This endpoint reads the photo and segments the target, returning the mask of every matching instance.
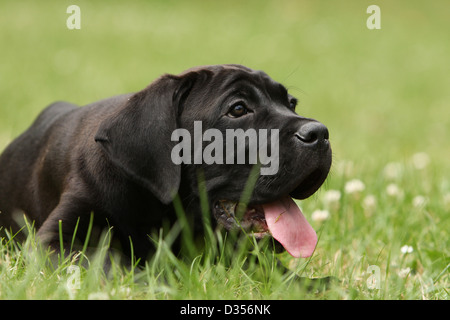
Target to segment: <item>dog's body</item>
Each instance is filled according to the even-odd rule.
[[[316,121],[298,116],[294,111],[295,101],[283,86],[275,82],[263,73],[236,64],[193,68],[177,76],[165,75],[156,80],[147,88],[137,93],[122,95],[100,101],[81,108],[65,102],[57,102],[46,108],[27,131],[10,144],[0,157],[0,226],[17,230],[14,212],[25,212],[38,229],[38,236],[43,242],[59,248],[59,223],[61,219],[63,238],[69,242],[78,223],[78,237],[84,238],[92,211],[95,217],[94,224],[100,227],[112,226],[114,236],[120,240],[124,249],[128,248],[131,238],[135,255],[145,258],[152,247],[147,235],[161,227],[164,221],[172,223],[177,219],[171,203],[175,194],[179,194],[188,214],[200,219],[198,181],[199,171],[204,178],[212,215],[229,230],[235,222],[224,219],[223,202],[236,208],[252,167],[248,164],[191,164],[175,165],[171,159],[171,152],[176,142],[170,138],[176,128],[184,128],[193,133],[193,121],[202,121],[204,129],[216,128],[223,132],[228,128],[278,128],[280,141],[279,172],[272,176],[259,176],[249,202],[254,214],[260,207],[269,212],[269,204],[286,203],[288,194],[299,199],[307,198],[318,189],[327,176],[331,163],[331,152],[326,128]],[[270,218],[267,212],[265,217],[246,218],[253,227]],[[277,234],[274,225],[278,219],[268,226],[272,234]]]
[[[39,230],[39,235],[43,241],[52,245],[58,241],[59,227],[55,226],[61,219],[64,233],[68,242],[78,222],[80,240],[85,236],[90,217],[90,212],[94,212],[95,222],[102,226],[123,226],[114,230],[114,235],[123,242],[125,251],[129,246],[127,236],[133,237],[134,250],[139,254],[145,256],[149,244],[146,235],[150,230],[141,230],[144,226],[157,225],[162,216],[172,219],[167,205],[163,205],[144,188],[128,179],[123,173],[110,163],[95,141],[95,136],[101,123],[126,102],[130,95],[123,95],[101,101],[82,108],[63,102],[57,102],[46,108],[27,131],[15,140],[3,153],[0,162],[0,202],[1,208],[0,225],[18,230],[13,214],[17,210],[23,211]],[[144,212],[157,212],[158,214],[141,214]],[[145,248],[140,248],[143,243]]]

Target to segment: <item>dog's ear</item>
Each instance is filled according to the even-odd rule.
[[[171,151],[175,143],[171,141],[172,132],[177,128],[177,122],[178,110],[194,84],[196,78],[194,73],[181,76],[165,75],[156,80],[143,90],[131,96],[125,105],[101,123],[94,140],[101,145],[112,162],[125,171],[130,178],[150,190],[164,204],[170,203],[178,190],[181,177],[181,170],[180,165],[175,165],[171,159]]]

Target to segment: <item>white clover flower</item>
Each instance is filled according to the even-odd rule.
[[[328,211],[329,210],[315,210],[312,214],[311,218],[313,221],[320,222],[327,220],[329,218],[330,214]]]
[[[365,189],[365,185],[364,184],[361,180],[355,179],[348,181],[345,185],[345,192],[348,194],[353,194],[361,192]]]
[[[376,208],[377,202],[376,197],[373,195],[367,195],[363,200],[363,201],[362,205],[365,211],[365,212],[370,214],[374,212]]]
[[[402,198],[403,196],[403,192],[396,184],[392,183],[386,187],[386,191],[387,195],[393,197],[398,198]]]
[[[412,156],[412,162],[415,168],[419,170],[421,170],[428,166],[428,165],[430,162],[430,158],[428,154],[424,152],[420,152],[415,154]]]
[[[414,252],[413,251],[413,247],[408,245],[405,245],[401,247],[400,250],[402,254],[406,254]]]
[[[384,168],[383,173],[385,178],[389,180],[396,180],[400,178],[403,172],[403,167],[400,163],[396,162],[390,162],[392,163],[388,163]]]
[[[327,191],[326,191],[323,197],[323,199],[325,203],[332,203],[337,202],[340,200],[341,196],[341,192],[338,190],[329,190]]]
[[[418,195],[413,198],[412,203],[415,208],[420,208],[424,207],[427,201],[427,200],[424,196]]]
[[[340,204],[339,199],[340,201],[341,196],[341,192],[338,190],[327,190],[323,196],[323,200],[325,207],[326,207],[331,210],[336,210],[339,208]]]

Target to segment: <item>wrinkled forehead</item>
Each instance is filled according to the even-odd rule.
[[[237,65],[214,65],[192,68],[179,75],[181,77],[195,74],[195,82],[192,89],[187,97],[185,102],[179,109],[180,123],[182,127],[187,128],[191,126],[193,121],[200,120],[204,122],[204,128],[213,126],[216,121],[220,119],[225,109],[229,109],[232,104],[242,100],[255,107],[255,103],[258,107],[271,109],[274,107],[282,105],[289,105],[289,97],[286,88],[279,83],[270,78],[265,72],[253,70],[243,66]],[[188,113],[183,111],[187,109],[191,110]]]
[[[216,93],[221,94],[225,94],[236,93],[257,100],[265,99],[284,103],[287,99],[288,95],[287,90],[283,85],[275,81],[266,74],[265,72],[251,69],[244,66],[231,64],[229,65],[214,65],[194,68],[189,70],[198,72],[205,71],[209,73],[208,81],[211,89]]]

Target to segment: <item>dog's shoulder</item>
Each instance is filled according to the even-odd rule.
[[[126,94],[122,94],[103,99],[86,105],[81,108],[83,110],[90,113],[104,113],[115,112],[115,110],[122,108],[132,96],[135,93],[128,93]]]
[[[35,120],[30,128],[30,130],[34,131],[45,132],[57,119],[70,112],[77,109],[78,107],[77,105],[67,102],[62,101],[58,101],[51,104],[44,109],[38,116]]]
[[[122,94],[107,98],[82,106],[77,105],[66,101],[58,101],[51,104],[44,109],[38,116],[32,126],[41,126],[47,127],[59,119],[67,115],[72,114],[74,118],[78,115],[89,114],[91,117],[94,113],[99,115],[112,112],[125,104],[132,95],[132,93],[128,94]]]
[[[78,108],[79,108],[79,106],[65,101],[58,101],[51,104],[44,109],[39,115],[36,120],[39,121],[44,121],[49,120],[72,111]]]

